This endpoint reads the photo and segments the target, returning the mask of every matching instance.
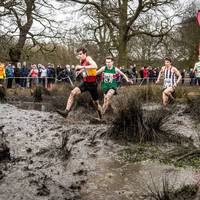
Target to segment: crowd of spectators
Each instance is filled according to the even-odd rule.
[[[15,86],[15,87],[30,88],[35,86],[39,84],[46,88],[51,89],[56,81],[74,81],[75,76],[74,67],[72,66],[67,65],[63,68],[60,64],[56,67],[55,68],[53,64],[49,63],[46,66],[41,64],[32,64],[29,66],[24,62],[22,63],[17,63],[15,67],[15,65],[9,63],[5,64],[1,63],[0,71],[0,75],[2,70],[2,77],[0,77],[0,79],[4,80],[5,85],[6,84],[7,88],[12,88],[14,82]]]
[[[8,63],[6,64],[0,63],[0,81],[4,79],[4,83],[6,84],[7,88],[12,88],[14,82],[15,87],[30,88],[35,86],[39,84],[46,88],[51,89],[55,82],[67,82],[72,84],[80,77],[76,77],[75,69],[75,65],[66,65],[64,66],[58,65],[54,68],[54,64],[48,63],[47,65],[37,64],[26,65],[26,61],[22,63],[17,63],[16,66],[12,64]],[[159,68],[150,66],[147,66],[139,68],[134,64],[129,67],[130,68],[118,67],[136,84],[150,84],[155,82],[159,74]],[[193,86],[194,85],[200,85],[200,84],[197,80],[196,75],[194,68],[191,68],[189,72],[184,69],[181,70],[182,80],[182,84],[185,84],[186,77],[189,79],[188,83]],[[119,82],[123,81],[119,76]]]

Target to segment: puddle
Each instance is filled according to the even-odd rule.
[[[116,160],[103,158],[97,161],[95,172],[91,173],[86,184],[84,186],[81,191],[81,195],[84,200],[135,200],[144,199],[144,194],[147,195],[150,187],[153,190],[160,188],[162,188],[162,183],[166,177],[170,184],[177,188],[184,184],[190,184],[194,183],[194,173],[192,169],[176,169],[172,166],[162,165],[158,163],[145,162],[136,164],[126,163],[122,163]]]
[[[39,111],[46,112],[54,111],[54,109],[50,103],[46,103],[42,102],[43,103],[33,102],[26,102],[18,101],[20,102],[16,102],[14,105],[21,109],[28,110],[35,110]]]

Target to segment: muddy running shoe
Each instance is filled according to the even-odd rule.
[[[69,113],[69,111],[67,110],[63,110],[65,111],[58,109],[56,110],[58,114],[59,114],[65,118],[67,118],[67,117]]]

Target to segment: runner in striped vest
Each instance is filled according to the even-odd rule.
[[[160,81],[161,76],[164,74],[164,78],[163,91],[162,95],[163,105],[164,109],[168,110],[168,101],[171,96],[172,98],[172,93],[174,93],[177,85],[180,81],[181,79],[181,75],[179,71],[176,67],[172,66],[172,60],[169,58],[165,58],[165,67],[164,65],[161,69],[157,80],[156,83],[159,83]],[[177,81],[176,78],[176,77],[178,77]]]

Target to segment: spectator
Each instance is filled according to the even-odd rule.
[[[6,67],[6,71],[5,69],[7,80],[7,88],[12,88],[12,84],[14,76],[14,70],[13,66],[9,63]]]
[[[57,78],[62,70],[63,70],[60,64],[58,65],[57,66],[55,70],[56,74],[56,78]]]
[[[139,72],[141,80],[142,83],[144,77],[143,75],[143,72],[144,68],[142,66]]]
[[[30,87],[33,88],[38,84],[38,76],[39,72],[37,68],[36,64],[32,64],[31,67],[31,69],[28,75],[30,78],[31,76]]]
[[[55,72],[54,65],[49,63],[47,67],[47,87],[51,90],[52,89],[55,82],[55,75],[56,73]]]
[[[147,84],[147,82],[149,78],[149,72],[147,67],[144,67],[143,72],[143,77],[144,81],[143,79],[143,84]]]
[[[27,79],[29,71],[27,67],[26,62],[23,62],[22,66],[20,70],[20,78],[21,76],[20,83],[21,87],[25,88],[26,86],[27,88]]]
[[[71,80],[72,81],[76,80],[75,79],[74,69],[73,71],[70,67],[70,65],[66,65],[66,72],[69,77]]]
[[[47,88],[47,68],[45,66],[41,65],[40,68],[40,74],[41,84],[42,84],[44,88]]]
[[[150,65],[148,70],[149,74],[149,82],[152,83],[154,82],[154,72],[152,67]]]
[[[22,63],[18,62],[16,67],[14,69],[14,75],[16,86],[17,87],[21,86],[20,85],[20,74],[21,64]]]
[[[183,69],[181,70],[182,82],[182,86],[184,84],[185,78],[185,69]]]
[[[153,71],[153,81],[155,84],[155,80],[156,81],[159,74],[159,72],[158,68],[154,68]]]
[[[190,85],[192,86],[196,85],[196,83],[195,72],[193,68],[191,68],[189,73],[190,81]]]

